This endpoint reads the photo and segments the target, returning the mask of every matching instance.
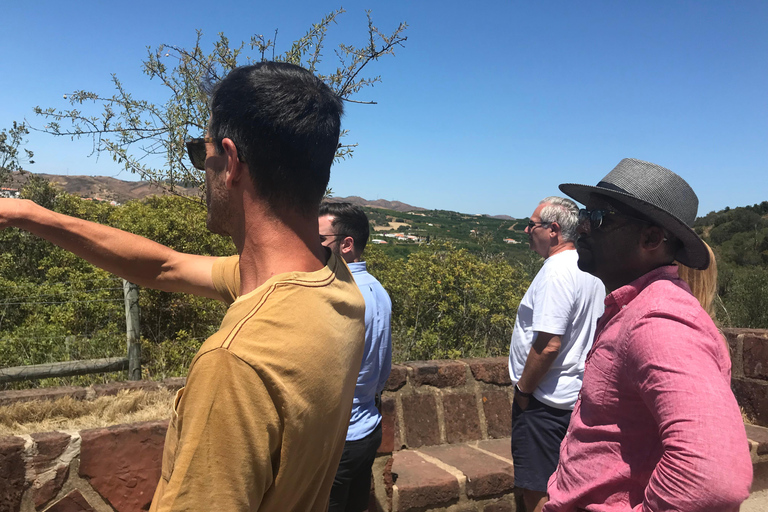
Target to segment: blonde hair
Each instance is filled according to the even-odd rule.
[[[715,256],[710,246],[705,243],[710,256],[710,264],[708,268],[704,270],[700,270],[694,269],[677,262],[679,277],[685,281],[689,286],[693,295],[700,303],[702,307],[710,316],[714,321],[715,317],[715,310],[714,306],[717,289],[717,266]]]

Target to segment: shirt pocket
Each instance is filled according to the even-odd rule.
[[[177,392],[174,400],[173,411],[166,436],[163,454],[162,469],[162,478],[169,482],[174,467],[179,438],[178,423],[178,410],[185,388],[181,388]]]
[[[585,370],[583,384],[580,394],[582,402],[582,409],[581,413],[588,425],[591,421],[587,421],[586,416],[596,412],[596,408],[601,409],[606,406],[606,395],[609,388],[613,386],[616,360],[615,354],[610,350],[598,347],[593,352],[585,364]]]

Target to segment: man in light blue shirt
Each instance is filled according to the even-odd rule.
[[[382,438],[380,413],[377,406],[377,397],[384,387],[391,369],[391,300],[379,281],[367,272],[365,262],[360,260],[370,233],[368,218],[362,209],[349,203],[322,203],[319,212],[319,228],[322,244],[347,263],[365,301],[365,349],[355,391],[352,412],[344,449],[331,492],[329,511],[359,512],[367,510],[370,487],[372,465]]]

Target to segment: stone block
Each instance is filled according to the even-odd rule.
[[[482,435],[476,399],[475,395],[471,393],[457,393],[455,394],[444,394],[442,399],[444,411],[444,420],[446,439],[450,444],[482,439]]]
[[[511,439],[508,437],[504,439],[483,440],[477,443],[477,447],[488,452],[492,453],[497,456],[506,459],[512,464],[511,447]]]
[[[35,433],[30,435],[35,442],[37,449],[37,453],[32,459],[33,467],[40,467],[57,459],[69,445],[71,437],[70,435],[62,432],[48,432],[44,433]]]
[[[768,489],[768,461],[753,463],[753,479],[750,492],[754,493]]]
[[[394,491],[393,508],[396,512],[431,508],[444,507],[456,502],[459,498],[459,485],[457,479],[449,473],[426,461],[415,453],[407,450],[395,453],[393,457],[392,474],[394,481]]]
[[[69,493],[46,510],[45,512],[95,512],[95,510],[82,495],[79,490],[75,489]]]
[[[494,358],[479,358],[466,360],[475,379],[489,384],[509,386],[511,383],[508,366],[508,357],[496,357]]]
[[[96,397],[107,396],[116,396],[120,391],[127,390],[134,391],[139,390],[152,391],[160,389],[161,384],[155,381],[141,380],[143,381],[133,381],[115,382],[104,384],[97,384],[92,387]]]
[[[428,445],[435,445],[440,443],[440,436],[435,397],[429,394],[414,394],[401,397],[403,412],[403,424],[405,428],[405,443],[410,448]]]
[[[170,377],[172,378],[167,378],[161,381],[161,386],[173,392],[175,392],[182,388],[186,385],[186,377]]]
[[[54,473],[53,478],[45,481],[40,485],[34,487],[32,497],[36,509],[40,509],[53,499],[60,491],[69,474],[69,465],[61,465],[50,471]]]
[[[764,379],[768,378],[768,332],[764,331],[759,333],[745,333],[742,340],[743,352],[742,360],[744,376],[748,378],[755,378]]]
[[[510,493],[514,488],[514,470],[512,464],[500,460],[492,456],[475,449],[468,445],[438,446],[421,448],[419,451],[436,458],[442,462],[458,469],[467,477],[466,488],[467,496],[474,499],[480,499]]]
[[[79,470],[80,476],[88,478],[92,487],[117,510],[123,511],[148,509],[161,473],[162,454],[168,421],[163,420],[81,431],[81,458]]]
[[[732,379],[731,386],[739,404],[749,416],[753,417],[757,425],[768,427],[768,382],[752,379]]]
[[[392,473],[392,466],[394,462],[394,458],[390,456],[385,465],[383,472],[383,480],[385,488],[387,500],[387,509],[388,511],[392,509],[392,502],[394,481],[394,477]]]
[[[466,382],[466,364],[460,361],[442,360],[435,360],[431,361],[419,361],[406,363],[412,369],[412,385],[419,386],[427,385],[441,388],[463,386]]]
[[[768,454],[768,428],[753,425],[745,424],[745,427],[748,439],[757,443],[757,455],[763,455]]]
[[[516,512],[516,508],[515,508],[514,504],[503,501],[498,501],[500,502],[492,503],[487,505],[483,508],[483,512]]]
[[[737,346],[738,338],[741,333],[740,330],[734,329],[723,329],[722,332],[729,347],[731,354],[735,354]]]
[[[25,444],[25,440],[19,437],[11,436],[0,437],[0,510],[17,511],[20,509],[23,494],[28,485],[26,479],[26,470],[23,456]]]
[[[396,391],[405,385],[407,381],[407,367],[402,365],[392,365],[389,377],[385,385],[385,391]]]
[[[400,448],[401,444],[399,432],[399,422],[397,417],[396,404],[396,398],[393,396],[384,396],[381,403],[382,425],[382,441],[377,451],[377,454],[383,454],[390,453]]]
[[[40,508],[53,499],[59,492],[69,473],[69,462],[74,455],[68,460],[59,460],[63,453],[69,447],[71,439],[70,435],[60,432],[49,432],[45,433],[37,433],[30,435],[35,443],[37,453],[31,458],[27,472],[27,480],[32,482],[32,497],[36,508]]]
[[[0,405],[7,405],[19,402],[25,402],[37,400],[46,400],[50,401],[65,397],[70,397],[82,400],[86,398],[87,393],[84,388],[72,386],[64,386],[66,387],[44,388],[21,390],[14,390],[0,391]]]
[[[505,391],[500,390],[496,391],[488,391],[481,394],[484,413],[486,421],[488,436],[492,438],[502,438],[511,436],[511,407],[509,394]]]

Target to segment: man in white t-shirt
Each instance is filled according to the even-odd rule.
[[[547,499],[547,481],[557,467],[560,444],[564,437],[581,387],[586,356],[591,346],[597,322],[604,309],[605,288],[601,281],[578,269],[578,257],[574,244],[578,222],[578,207],[572,200],[554,196],[543,199],[531,216],[526,230],[531,248],[546,260],[519,305],[510,348],[509,369],[515,392],[513,408],[512,449],[516,487],[522,489],[526,508],[530,512],[539,512]]]

